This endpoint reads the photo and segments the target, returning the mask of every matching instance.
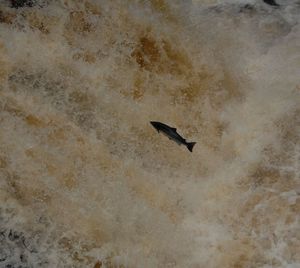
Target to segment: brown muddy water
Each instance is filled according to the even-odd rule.
[[[18,1],[0,0],[0,267],[32,267],[151,268],[155,267],[206,268],[255,268],[300,267],[300,115],[300,14],[300,1],[277,1],[281,6],[276,8],[259,1],[167,0],[66,0]],[[177,128],[178,132],[188,140],[197,142],[192,153],[157,133],[148,121],[160,121]]]

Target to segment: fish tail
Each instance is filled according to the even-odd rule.
[[[186,144],[187,147],[190,152],[192,152],[193,148],[196,143],[197,142],[190,142]]]

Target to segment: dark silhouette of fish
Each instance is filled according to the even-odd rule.
[[[171,140],[175,141],[176,143],[180,145],[182,144],[186,146],[191,153],[193,149],[193,148],[196,143],[197,142],[188,142],[182,137],[178,134],[176,128],[173,128],[167,125],[160,122],[152,121],[151,122],[150,122],[152,125],[158,132],[162,132],[165,135]]]
[[[14,8],[19,9],[17,8],[24,7],[33,7],[34,5],[34,0],[13,0],[9,1],[11,2],[11,7]]]
[[[265,1],[265,3],[270,5],[273,6],[279,7],[281,5],[277,4],[274,0],[263,0],[264,3]]]

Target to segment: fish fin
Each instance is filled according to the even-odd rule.
[[[193,148],[196,143],[197,142],[190,142],[186,144],[187,147],[190,152],[192,152]]]

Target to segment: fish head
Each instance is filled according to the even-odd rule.
[[[151,125],[159,132],[159,122],[154,121],[150,121]]]

